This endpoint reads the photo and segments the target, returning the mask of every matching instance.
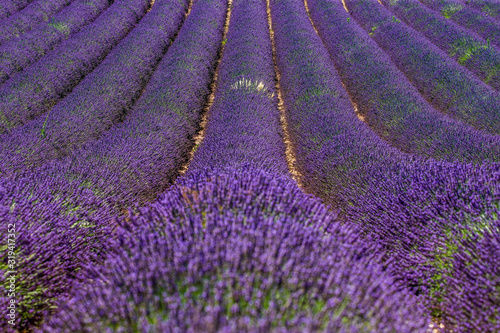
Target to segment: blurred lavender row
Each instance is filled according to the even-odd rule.
[[[196,151],[195,156],[189,167],[189,171],[207,168],[220,168],[230,166],[237,168],[243,165],[251,165],[256,168],[284,175],[288,172],[277,104],[277,96],[274,85],[274,69],[266,10],[265,1],[253,0],[247,2],[241,1],[235,3],[223,56],[218,74],[217,89],[214,103],[209,112],[204,140]]]
[[[488,266],[488,256],[495,258],[500,254],[500,248],[492,246],[483,249],[478,258],[475,274],[490,282],[483,286],[483,300],[477,303],[474,312],[467,312],[470,300],[474,298],[475,277],[463,270],[458,273],[459,265],[450,267],[449,260],[455,260],[468,267],[462,258],[467,248],[459,245],[478,235],[488,239],[496,236],[487,232],[500,212],[497,202],[500,198],[500,165],[496,163],[480,165],[427,161],[411,155],[403,154],[388,145],[357,118],[326,51],[307,18],[303,2],[299,0],[271,1],[276,41],[278,66],[281,72],[284,100],[298,167],[304,178],[303,182],[307,189],[340,210],[341,220],[361,225],[364,234],[383,246],[385,253],[394,261],[389,270],[406,288],[423,297],[430,313],[435,317],[445,321],[451,331],[466,332],[468,323],[479,322],[481,331],[494,332],[500,323],[493,314],[499,312],[498,281],[495,268]],[[456,299],[447,282],[454,276],[469,276],[456,282],[463,295],[460,299]],[[459,321],[468,313],[467,323]],[[459,318],[456,309],[461,309]]]
[[[38,331],[43,332],[104,332],[108,331],[139,332],[427,332],[428,322],[415,296],[399,290],[393,279],[384,272],[383,258],[352,228],[340,225],[333,214],[317,199],[302,193],[290,178],[246,167],[235,169],[196,170],[182,178],[154,204],[127,221],[122,220],[116,248],[103,266],[92,270],[92,283],[79,287],[73,298],[60,302],[61,311]],[[236,17],[238,10],[259,2],[235,0],[233,10]]]
[[[443,115],[426,102],[417,90],[395,66],[390,58],[350,16],[339,1],[317,0],[308,0],[312,20],[322,38],[351,98],[358,108],[357,113],[381,137],[392,145],[405,152],[438,159],[455,160],[478,163],[485,161],[498,161],[500,157],[500,137],[483,133]]]
[[[31,31],[26,33],[19,39],[14,39],[3,44],[0,48],[0,83],[3,83],[18,72],[26,68],[48,53],[64,40],[68,38],[85,26],[93,21],[109,6],[112,1],[108,0],[75,0],[75,1],[53,17],[47,22],[42,22]]]
[[[22,10],[1,22],[0,27],[0,44],[1,44],[16,37],[20,37],[24,33],[32,29],[41,22],[48,21],[51,16],[70,4],[73,0],[39,0],[32,3]]]
[[[3,0],[0,4],[0,20],[2,20],[26,7],[29,3],[33,2],[35,0]]]
[[[497,90],[500,89],[500,50],[493,46],[485,39],[477,35],[472,31],[463,28],[439,14],[428,8],[417,0],[400,0],[396,2],[392,2],[389,0],[383,0],[384,5],[398,17],[410,26],[420,32],[452,58],[475,74],[484,82]]]
[[[500,22],[491,17],[490,17],[479,11],[466,6],[463,1],[457,0],[422,0],[420,1],[430,8],[438,12],[445,18],[453,21],[461,26],[473,31],[486,40],[500,48]]]
[[[500,20],[500,3],[494,0],[463,0],[464,3],[469,7],[477,10],[482,12],[487,15],[497,20]]]
[[[137,25],[107,56],[71,93],[52,108],[47,114],[12,130],[4,137],[0,144],[1,155],[5,162],[0,167],[0,173],[20,172],[23,168],[39,166],[52,159],[63,157],[86,142],[95,140],[115,123],[124,119],[146,85],[158,64],[172,42],[182,23],[188,6],[186,1],[159,1],[155,2],[152,9]]]
[[[120,40],[124,38],[146,12],[149,4],[147,0],[118,0],[107,9],[98,19],[67,40],[62,43],[50,53],[39,61],[14,77],[0,87],[0,133],[6,134],[12,129],[47,111],[78,84],[83,77],[94,69]]]
[[[344,0],[351,15],[373,38],[382,49],[390,56],[394,63],[408,78],[430,104],[440,111],[481,130],[496,134],[500,134],[500,114],[495,110],[500,110],[500,95],[493,89],[481,81],[469,71],[458,64],[445,53],[429,41],[421,34],[400,22],[386,9],[375,0]]]

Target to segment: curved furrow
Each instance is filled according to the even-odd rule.
[[[68,96],[53,107],[47,114],[11,131],[0,143],[0,154],[5,160],[11,171],[20,172],[23,168],[39,166],[49,160],[63,157],[86,142],[94,140],[116,123],[125,119],[127,111],[131,108],[144,89],[151,75],[173,41],[183,21],[188,5],[186,1],[157,0],[153,8],[137,25],[107,56]],[[6,169],[0,168],[0,173],[8,173]]]
[[[70,202],[64,195],[58,196],[54,194],[54,187],[58,187],[63,194],[70,186],[52,181],[46,183],[34,193],[28,184],[32,181],[42,181],[36,177],[15,182],[0,178],[0,230],[4,235],[15,234],[15,241],[9,244],[11,247],[8,252],[3,246],[0,252],[2,274],[0,276],[1,289],[0,304],[7,309],[12,298],[8,297],[7,281],[15,278],[15,315],[11,316],[5,311],[5,320],[0,320],[0,330],[5,333],[34,332],[37,326],[44,322],[48,315],[56,310],[55,301],[66,294],[73,288],[76,281],[82,281],[84,277],[82,265],[97,265],[102,261],[103,253],[109,252],[112,241],[112,228],[105,224],[82,225],[82,220],[91,217],[98,221],[109,221],[112,216],[105,206],[96,202],[95,198],[85,190],[77,191]],[[71,214],[74,207],[85,207],[89,209],[83,214]],[[98,209],[97,213],[91,209]]]
[[[73,0],[39,0],[29,5],[21,11],[13,15],[1,22],[0,27],[0,44],[5,42],[14,38],[19,38],[24,33],[34,28],[38,24],[44,21],[49,21],[50,17],[58,12],[62,9],[70,4]]]
[[[492,46],[489,42],[473,32],[467,29],[461,27],[455,23],[448,20],[443,16],[428,8],[417,0],[400,0],[396,2],[392,2],[389,0],[382,0],[383,4],[398,17],[410,26],[420,32],[457,62],[468,69],[476,75],[484,82],[499,91],[500,87],[500,50]]]
[[[488,256],[494,256],[499,247],[491,247],[477,253],[477,275],[483,281],[489,281],[481,292],[484,302],[473,304],[474,311],[467,312],[476,293],[473,288],[477,278],[466,265],[467,250],[462,246],[469,237],[492,237],[489,233],[499,215],[498,198],[500,191],[500,163],[486,163],[481,165],[454,163],[428,160],[402,153],[390,146],[358,119],[337,74],[327,51],[308,20],[302,0],[271,0],[271,8],[276,41],[277,59],[291,136],[295,149],[298,167],[303,175],[305,188],[340,210],[340,218],[345,222],[358,224],[369,239],[383,245],[385,254],[392,259],[388,269],[404,287],[419,295],[428,309],[429,314],[440,319],[450,331],[464,332],[470,327],[477,327],[479,331],[492,331],[500,324],[495,316],[499,309],[495,273],[497,268],[487,266]],[[447,284],[451,278],[458,284],[452,288]],[[457,266],[442,265],[453,259]],[[456,298],[455,290],[463,290],[464,294]],[[455,280],[457,276],[466,277],[459,281]]]
[[[328,50],[331,58],[342,79],[344,85],[366,123],[381,137],[392,145],[405,152],[433,158],[480,163],[486,160],[493,161],[500,161],[500,137],[483,133],[443,115],[431,107],[400,71],[395,66],[388,55],[384,53],[365,31],[355,22],[338,1],[320,0],[306,0],[312,20]]]
[[[205,131],[205,137],[197,149],[193,159],[188,168],[188,172],[204,169],[212,169],[228,167],[239,168],[244,166],[284,175],[288,174],[276,95],[274,87],[274,73],[271,43],[267,23],[266,7],[264,1],[235,0],[233,4],[231,22],[218,74],[217,88],[214,102],[208,113],[208,121]]]
[[[145,13],[149,4],[149,0],[116,0],[98,19],[64,42],[39,61],[12,78],[0,87],[0,133],[4,134],[52,108],[59,100],[65,96],[89,73],[98,65],[118,42],[127,35]]]
[[[21,10],[34,0],[3,0],[0,4],[0,20],[3,20],[13,14]],[[0,21],[0,24],[4,23]]]
[[[495,134],[500,134],[500,97],[499,93],[481,81],[469,71],[450,58],[449,56],[419,33],[400,22],[386,9],[374,0],[344,0],[351,15],[369,34],[374,40],[391,58],[393,62],[407,77],[423,96],[433,107],[457,120],[462,121],[480,130]]]
[[[14,39],[3,44],[0,48],[0,83],[4,82],[16,74],[41,58],[64,40],[70,38],[84,26],[92,22],[113,2],[109,0],[75,0],[74,2],[52,17],[49,21],[41,23],[32,30],[22,35],[21,38]]]
[[[465,5],[463,1],[455,0],[419,0],[430,8],[440,13],[443,17],[456,23],[463,27],[472,30],[488,42],[500,48],[500,22],[480,12]]]

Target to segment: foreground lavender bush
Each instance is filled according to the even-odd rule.
[[[34,2],[19,12],[9,17],[8,19],[4,20],[0,26],[0,44],[13,38],[22,36],[21,35],[25,32],[30,30],[42,21],[48,21],[50,16],[51,16],[72,2],[69,0],[40,0]]]
[[[35,177],[28,177],[15,182],[0,179],[0,231],[3,237],[0,247],[0,302],[2,317],[0,328],[1,332],[16,332],[32,329],[44,319],[44,312],[54,310],[55,300],[70,291],[75,281],[83,279],[81,267],[92,262],[96,264],[112,242],[109,228],[94,222],[101,220],[109,220],[112,216],[106,212],[105,206],[94,200],[88,190],[78,190],[69,196],[70,187],[40,180]],[[8,324],[8,306],[11,300],[15,300],[15,314],[14,325]],[[13,243],[7,243],[8,233],[15,235]],[[34,181],[44,185],[35,190],[31,185]],[[12,280],[15,287],[14,295],[9,296],[12,291],[10,287]],[[80,208],[80,214],[73,213]]]
[[[413,332],[425,332],[428,325],[414,297],[398,290],[393,280],[384,273],[380,257],[373,254],[372,248],[353,230],[339,225],[332,214],[318,200],[303,194],[289,178],[250,169],[196,171],[182,179],[156,203],[128,221],[122,220],[117,249],[107,260],[103,268],[93,269],[94,283],[81,287],[72,299],[61,304],[61,312],[40,330],[46,332],[102,332],[106,331],[141,332],[259,332],[266,331]]]

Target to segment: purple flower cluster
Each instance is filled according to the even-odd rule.
[[[98,67],[85,77],[79,85],[74,88],[72,92],[52,108],[47,114],[10,131],[0,144],[1,156],[5,159],[2,166],[18,172],[25,166],[37,166],[48,160],[64,156],[87,141],[91,141],[124,117],[140,94],[180,27],[187,9],[187,2],[177,1],[163,1],[159,0],[152,9],[122,41],[111,51]],[[6,169],[0,168],[6,174]]]
[[[34,28],[39,23],[43,21],[48,21],[50,16],[58,12],[63,8],[71,3],[71,0],[39,0],[29,5],[21,11],[2,21],[0,27],[0,44],[16,37],[20,37],[24,33]]]
[[[420,33],[398,21],[394,15],[375,0],[344,0],[350,13],[355,20],[362,26],[385,52],[390,56],[394,63],[408,78],[430,104],[440,111],[447,114],[456,119],[467,123],[480,130],[487,131],[494,134],[500,134],[500,114],[495,110],[500,110],[500,97],[498,93],[479,79],[469,71],[457,63]]]
[[[328,50],[330,57],[334,63],[352,100],[357,106],[359,115],[379,136],[404,152],[418,154],[439,159],[457,160],[480,163],[485,160],[498,161],[500,157],[499,137],[480,132],[459,122],[455,121],[433,109],[408,80],[395,66],[388,55],[384,53],[372,39],[347,13],[340,2],[324,0],[308,0],[312,20]]]
[[[0,231],[2,235],[0,257],[0,305],[2,309],[2,318],[0,328],[1,332],[16,332],[28,330],[44,320],[43,312],[52,312],[56,300],[63,295],[67,295],[75,282],[83,280],[82,265],[101,262],[103,253],[107,253],[112,242],[110,230],[104,225],[96,225],[95,220],[109,220],[112,216],[105,212],[105,207],[93,199],[88,191],[81,190],[68,197],[67,186],[56,187],[52,181],[53,189],[40,187],[33,193],[32,182],[40,181],[39,177],[33,176],[13,183],[0,178]],[[14,304],[15,314],[14,325],[7,323],[12,319],[7,317],[5,311],[10,304]],[[72,213],[80,206],[87,208],[84,215]],[[92,209],[100,211],[92,214]],[[7,238],[8,233],[14,237]]]
[[[153,205],[128,221],[122,221],[116,248],[101,268],[93,269],[93,283],[80,288],[74,297],[61,303],[61,312],[42,327],[41,332],[93,332],[116,331],[155,332],[381,332],[426,332],[428,323],[415,297],[398,289],[392,278],[383,272],[382,257],[373,253],[372,249],[354,229],[339,225],[334,215],[316,199],[303,193],[290,178],[248,168],[195,171],[181,179]],[[235,1],[236,8],[242,1]]]
[[[209,112],[205,136],[190,165],[190,171],[210,167],[217,167],[251,165],[256,168],[269,170],[279,174],[289,174],[285,157],[285,150],[280,125],[279,112],[277,106],[277,96],[274,85],[274,73],[272,51],[266,12],[266,6],[264,1],[251,0],[234,3],[225,48],[218,73],[217,90],[214,103]]]
[[[498,131],[498,94],[375,1],[345,0],[351,12],[347,14],[338,0],[269,0],[198,0],[156,0],[147,15],[149,0],[117,1],[95,21],[69,37],[58,48],[0,86],[0,119],[4,133],[0,138],[0,234],[14,233],[16,241],[11,250],[0,252],[0,306],[6,309],[11,300],[7,292],[12,278],[16,281],[17,331],[61,332],[427,332],[431,319],[442,322],[448,332],[497,332],[500,328],[500,224],[500,170],[498,137],[459,123],[465,122],[483,130]],[[76,7],[95,0],[76,0],[55,16]],[[299,189],[287,169],[287,162],[308,194]],[[33,42],[35,29],[14,40]],[[1,322],[0,331],[14,331],[6,321]],[[96,3],[96,15],[108,5],[101,1]],[[86,9],[81,19],[92,21]],[[312,25],[304,4],[309,4]]]
[[[71,90],[83,77],[94,69],[120,40],[136,25],[138,20],[145,14],[149,4],[148,0],[117,0],[94,22],[88,25],[78,33],[63,42],[51,52],[34,64],[9,80],[0,87],[0,133],[5,133],[38,115],[48,110],[61,98],[68,94]]]
[[[456,0],[421,0],[422,3],[435,10],[440,12],[442,16],[453,21],[458,24],[473,31],[492,44],[500,48],[500,22],[480,12],[465,5],[462,1]]]
[[[423,295],[434,316],[443,318],[449,329],[467,333],[466,324],[458,323],[454,313],[447,310],[446,305],[456,301],[456,308],[467,309],[470,298],[455,299],[446,281],[454,274],[462,275],[458,264],[451,268],[447,264],[454,256],[466,266],[463,255],[467,253],[467,247],[454,247],[447,245],[454,240],[461,239],[459,226],[466,226],[473,230],[491,224],[499,215],[498,201],[500,197],[500,165],[496,163],[477,165],[432,161],[401,153],[387,144],[357,118],[326,50],[307,18],[302,1],[272,1],[272,14],[275,33],[278,65],[280,70],[289,126],[298,166],[307,190],[340,209],[340,218],[347,222],[359,224],[365,234],[384,247],[387,255],[394,260],[390,270],[395,277],[416,294]],[[490,245],[478,257],[478,264],[490,286],[496,278],[496,268],[488,266],[488,256],[495,258],[500,248]],[[491,314],[500,311],[498,295],[491,293],[491,300],[485,304],[494,310],[472,312],[473,321],[480,323],[487,332]],[[475,284],[475,276],[465,274],[462,281],[455,280],[457,289],[466,289]],[[469,288],[466,292],[472,298],[473,292]]]
[[[35,0],[5,0],[0,3],[0,20],[2,20],[26,7],[29,3],[33,2]]]
[[[110,0],[75,0],[72,4],[68,6],[49,20],[41,23],[32,30],[22,35],[22,38],[13,39],[3,44],[0,48],[0,83],[3,83],[16,73],[26,68],[46,54],[61,42],[80,30],[84,26],[90,23],[100,15],[110,4]]]
[[[410,26],[420,32],[452,58],[475,74],[484,82],[496,89],[500,89],[500,50],[490,45],[488,41],[471,31],[461,27],[455,23],[448,20],[440,14],[428,8],[417,0],[399,0],[395,2],[388,0],[381,1],[395,14]]]
[[[457,250],[451,264],[454,269],[448,283],[450,290],[451,297],[445,300],[444,306],[447,312],[454,313],[452,325],[461,327],[463,331],[474,332],[500,332],[500,314],[499,310],[500,290],[500,223],[497,219],[493,224],[484,225],[481,233],[477,236],[477,228],[467,227],[461,230],[462,234],[474,236],[455,243]],[[464,303],[468,307],[462,307]]]

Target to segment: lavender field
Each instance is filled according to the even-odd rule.
[[[1,0],[0,13],[0,332],[423,332],[500,332],[500,0]]]

